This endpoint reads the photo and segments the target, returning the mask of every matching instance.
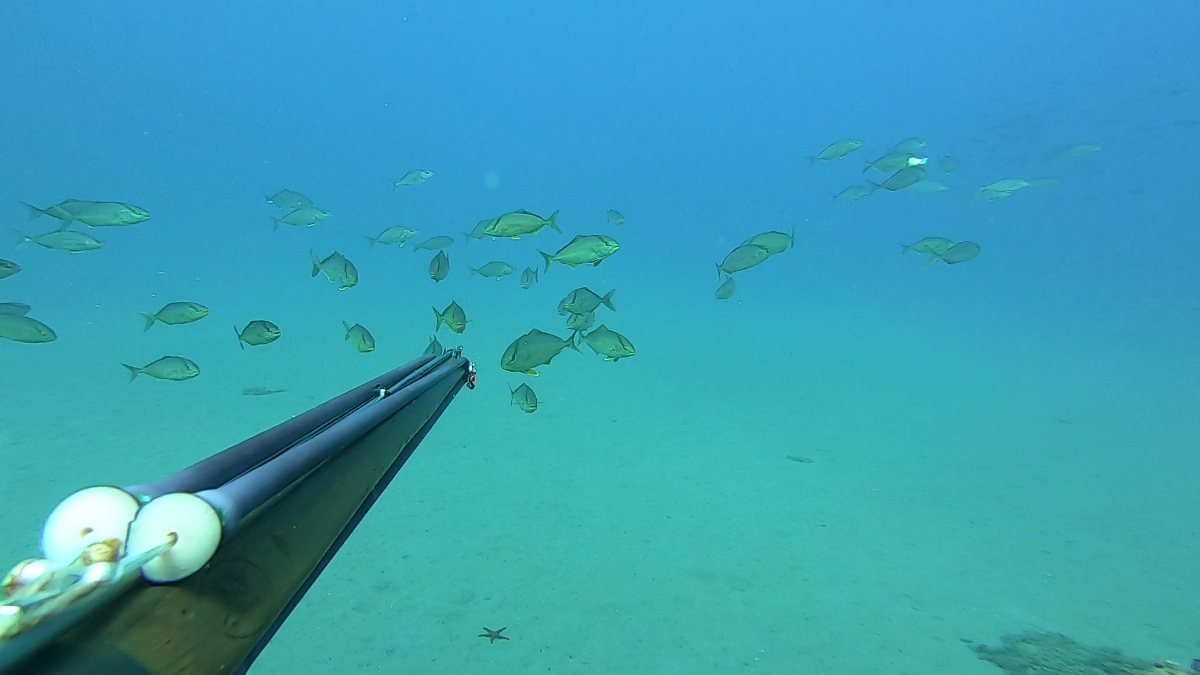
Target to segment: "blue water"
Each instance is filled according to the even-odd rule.
[[[722,4],[414,2],[397,6],[227,2],[122,6],[23,3],[6,8],[0,61],[0,211],[6,231],[48,233],[57,221],[28,219],[21,200],[44,207],[68,198],[133,202],[153,215],[133,227],[88,229],[107,246],[77,256],[26,245],[0,251],[24,270],[0,282],[0,301],[25,302],[60,338],[46,345],[0,341],[0,494],[7,496],[0,552],[13,561],[35,554],[41,518],[70,491],[92,484],[131,484],[181,468],[421,353],[434,330],[431,308],[458,301],[471,320],[464,336],[439,335],[480,364],[480,390],[463,394],[255,667],[255,672],[991,673],[961,640],[996,644],[1001,634],[1048,630],[1150,659],[1195,657],[1200,457],[1200,264],[1194,200],[1200,144],[1197,5],[965,3]],[[596,320],[630,337],[639,353],[617,364],[567,351],[535,379],[498,368],[505,346],[531,328],[568,335],[554,307],[576,285],[617,294]],[[950,188],[937,194],[879,192],[852,204],[831,199],[895,143],[912,135],[928,140],[929,176]],[[575,233],[615,236],[622,249],[599,267],[551,267],[532,290],[468,273],[490,259],[536,267]],[[716,301],[714,263],[753,233],[795,230],[794,247],[737,276],[735,297]],[[431,253],[374,246],[363,239],[395,224],[454,237],[450,278],[435,285],[425,272]],[[565,234],[463,242],[475,222],[520,208],[558,216]],[[272,227],[264,193],[298,189],[333,215],[313,228]],[[128,379],[119,363],[143,364],[170,353],[196,360],[202,375],[183,383]],[[930,235],[980,243],[978,259],[937,266],[899,247]],[[310,249],[322,257],[338,249],[358,266],[362,282],[345,293],[310,275]],[[198,301],[213,310],[200,323],[143,330],[140,316],[172,301]],[[230,330],[255,318],[279,323],[285,336],[276,344],[240,351]],[[984,202],[977,189],[1002,178],[1057,178],[1061,185]],[[508,388],[523,381],[537,389],[543,407],[529,417],[508,404]],[[343,342],[342,320],[368,326],[379,347],[360,355]],[[846,159],[812,165],[806,158],[843,137],[866,142]],[[436,172],[426,184],[395,189],[391,184],[413,168]],[[1069,161],[1054,157],[1063,147],[1096,143],[1101,151]],[[480,626],[509,625],[509,642],[479,640]],[[288,390],[265,398],[240,395],[252,385]],[[944,153],[962,161],[952,174],[935,168]],[[625,213],[625,225],[606,224],[608,208]]]

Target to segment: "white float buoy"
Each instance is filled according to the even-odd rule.
[[[159,583],[176,581],[186,578],[200,569],[209,561],[220,543],[222,532],[220,515],[209,503],[191,493],[174,493],[161,496],[144,505],[131,525],[127,548],[128,556],[134,557],[173,541],[173,545],[147,562],[142,568],[142,574],[148,580]]]
[[[57,564],[64,565],[74,561],[88,545],[114,539],[123,544],[126,540],[129,525],[137,513],[139,506],[135,497],[118,488],[109,486],[97,486],[78,491],[57,505],[48,517],[43,528],[41,546],[43,557]]]

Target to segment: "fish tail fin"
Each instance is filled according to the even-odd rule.
[[[366,235],[362,235],[369,241],[369,250],[373,248],[377,241],[376,239]]]
[[[911,245],[905,244],[901,244],[901,253],[903,254],[908,252],[912,249]]]
[[[140,315],[145,319],[144,331],[150,330],[153,326],[157,320],[157,316],[153,314],[144,312]]]
[[[557,218],[559,214],[559,210],[555,210],[549,217],[547,221],[548,226],[555,231],[561,234],[562,233],[561,229],[557,226]]]
[[[789,246],[794,248],[795,242],[795,222],[793,221],[790,226],[789,235],[790,240],[789,242]]]
[[[613,303],[613,297],[615,293],[616,289],[611,289],[606,295],[601,298],[601,303],[608,307],[612,311],[617,311]]]
[[[548,273],[550,267],[554,260],[553,256],[542,251],[538,249],[538,253],[541,255],[545,262],[544,271]]]
[[[577,329],[573,331],[573,335],[566,340],[566,346],[574,350],[574,351],[581,352],[578,345],[579,336],[581,335],[581,331]]]
[[[715,263],[716,269],[716,273],[718,282],[722,281],[721,280],[722,269],[721,268],[720,263]]]
[[[432,309],[435,316],[435,334],[439,330],[441,326],[444,322],[444,317],[443,313],[439,312],[435,306]]]
[[[19,202],[29,210],[29,221],[43,215],[50,215],[47,209],[43,209],[23,201]]]
[[[33,242],[33,239],[24,233],[14,228],[11,230],[16,236],[16,240],[13,246],[16,248],[20,247],[28,243]]]
[[[479,269],[480,268],[476,268],[468,266],[471,272],[475,274],[482,274]]]
[[[815,165],[816,159],[818,159],[814,156],[807,156],[806,158],[809,162],[810,163],[810,167]]]
[[[866,178],[866,182],[871,186],[868,191],[868,196],[872,195],[879,190],[885,188],[880,184],[876,182]]]
[[[22,201],[20,203],[29,209],[29,221],[44,215],[61,219],[62,223],[61,229],[64,229],[73,222],[74,218],[69,213],[62,209],[59,209],[53,206],[45,209],[40,208],[26,202]]]
[[[127,364],[122,363],[121,365],[129,371],[130,375],[129,383],[132,383],[141,372],[142,372],[140,368]]]
[[[463,235],[464,239],[464,245],[469,245],[469,243],[472,238],[472,237],[471,233],[465,232],[460,233]]]
[[[312,263],[311,276],[316,277],[320,272],[320,262],[314,251],[310,250],[310,254]]]
[[[233,327],[236,339],[237,338],[240,349],[244,351],[244,341],[241,334],[238,330],[237,326],[235,324]]]
[[[343,320],[342,322],[345,330],[345,335],[344,339],[349,341],[350,337],[351,326],[347,322]]]
[[[281,220],[272,216],[268,216],[269,220],[273,223],[273,230],[278,230]]]

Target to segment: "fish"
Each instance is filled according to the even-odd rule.
[[[281,337],[281,329],[275,324],[266,320],[252,320],[240,332],[234,325],[234,331],[238,338],[239,347],[244,351],[244,345],[259,346],[274,342]]]
[[[285,188],[272,195],[265,196],[266,203],[280,208],[284,208],[294,210],[313,206],[314,204],[310,198],[300,193]]]
[[[417,232],[410,228],[402,226],[395,226],[387,228],[376,237],[364,236],[369,241],[372,248],[375,244],[392,245],[399,247],[403,247]]]
[[[10,340],[23,343],[48,343],[57,339],[57,334],[47,325],[35,319],[25,316],[23,312],[16,312],[12,313],[0,313],[0,337]]]
[[[8,260],[0,259],[0,280],[14,275],[20,272],[22,268],[16,263]]]
[[[513,341],[506,349],[501,358],[500,365],[503,370],[535,376],[539,375],[536,368],[543,365],[549,365],[554,358],[566,348],[580,351],[572,338],[562,339],[534,328],[527,333]]]
[[[978,256],[981,251],[981,247],[977,243],[969,241],[963,241],[955,244],[951,247],[939,253],[932,253],[933,258],[930,263],[943,262],[949,264],[956,264],[970,260]]]
[[[919,137],[909,137],[897,143],[891,148],[892,152],[903,153],[914,155],[921,153],[928,145],[927,141]]]
[[[1060,161],[1071,161],[1080,159],[1100,152],[1102,148],[1099,145],[1090,143],[1080,143],[1067,146],[1061,149],[1054,154],[1053,159]]]
[[[545,261],[545,272],[549,270],[552,263],[557,262],[572,267],[582,264],[591,264],[596,267],[605,259],[619,250],[620,244],[614,239],[605,235],[578,235],[553,255],[538,251]]]
[[[756,245],[766,249],[769,255],[774,255],[782,252],[786,250],[794,244],[794,225],[789,233],[785,233],[777,231],[771,231],[759,234],[752,237],[743,242],[740,246]]]
[[[349,325],[346,321],[342,321],[345,331],[345,340],[349,342],[358,352],[363,353],[371,352],[375,350],[376,344],[375,340],[370,331],[360,324]]]
[[[454,239],[449,236],[442,235],[433,237],[417,245],[413,249],[414,253],[420,250],[440,250],[446,248],[454,243]]]
[[[906,252],[927,253],[932,255],[936,255],[946,251],[955,245],[953,241],[943,237],[925,237],[911,244],[901,244],[902,252]]]
[[[335,250],[325,260],[320,260],[314,251],[310,250],[310,254],[312,263],[311,276],[315,277],[322,272],[328,280],[338,286],[338,290],[344,291],[357,285],[359,277],[356,267],[339,252]]]
[[[715,293],[715,298],[721,300],[728,299],[733,296],[736,287],[735,286],[734,278],[732,276],[728,276],[724,282],[720,284]]]
[[[834,142],[830,144],[824,149],[816,155],[808,157],[810,164],[814,164],[817,160],[826,161],[831,161],[844,158],[858,149],[863,145],[863,141],[856,139],[846,139]]]
[[[499,261],[492,261],[478,268],[470,268],[473,273],[486,277],[499,280],[509,275],[513,274],[515,270],[513,266],[505,262]]]
[[[594,312],[579,314],[567,314],[566,327],[575,333],[579,333],[587,330],[591,328],[595,321],[595,316]]]
[[[729,275],[752,268],[766,260],[771,254],[765,247],[754,244],[744,244],[732,250],[721,263],[716,265],[719,280],[722,272]]]
[[[521,274],[520,283],[521,288],[525,289],[529,289],[538,282],[538,271],[534,268],[527,267]]]
[[[922,166],[927,162],[926,158],[918,157],[906,152],[897,152],[893,151],[888,153],[873,161],[869,161],[866,167],[864,168],[863,173],[873,168],[881,172],[890,174],[905,168],[917,167]]]
[[[439,250],[429,264],[428,273],[431,278],[434,282],[439,282],[445,279],[448,275],[450,263],[448,256],[444,250]]]
[[[142,367],[138,367],[123,363],[121,365],[129,371],[131,384],[140,375],[146,375],[159,380],[182,381],[191,379],[199,375],[200,371],[198,365],[189,359],[178,356],[164,356]]]
[[[419,185],[431,179],[435,174],[433,171],[424,169],[409,170],[400,180],[393,182],[393,189],[397,189],[401,187]]]
[[[282,388],[273,388],[257,386],[245,388],[241,392],[243,396],[263,396],[287,392],[287,390]]]
[[[73,222],[78,221],[89,227],[122,226],[137,224],[150,218],[150,213],[141,207],[131,204],[119,202],[100,202],[69,199],[44,209],[22,202],[30,211],[31,218],[45,215],[59,219],[61,223],[61,229],[65,229]]]
[[[172,302],[165,305],[156,313],[141,313],[145,320],[144,330],[148,331],[157,321],[169,325],[177,325],[194,322],[204,318],[209,314],[209,309],[197,303],[189,302]]]
[[[528,414],[534,413],[538,407],[538,401],[535,392],[527,384],[523,383],[514,389],[510,386],[510,405],[515,404],[524,412]]]
[[[522,209],[496,217],[484,230],[485,235],[500,238],[519,239],[522,234],[536,234],[544,228],[548,227],[561,234],[561,230],[557,224],[558,211],[556,210],[547,218],[526,210]]]
[[[269,217],[276,229],[282,224],[300,227],[311,227],[331,216],[330,212],[314,206],[296,208],[281,218]]]
[[[424,352],[425,355],[439,356],[443,354],[444,348],[438,340],[436,336],[430,336],[430,341]]]
[[[955,171],[961,166],[960,160],[950,155],[943,155],[938,158],[938,165],[941,170],[948,173]]]
[[[866,187],[858,185],[852,185],[845,188],[833,196],[833,200],[844,202],[854,202],[868,196],[871,192]]]
[[[618,226],[626,222],[626,218],[620,211],[613,209],[608,209],[607,214],[607,221],[609,225]]]
[[[8,302],[0,303],[0,315],[26,315],[31,309],[30,305],[22,303]]]
[[[616,289],[611,290],[602,297],[586,287],[579,287],[572,291],[559,302],[557,309],[559,315],[576,314],[588,314],[594,312],[599,306],[603,305],[616,312],[612,299]]]
[[[16,231],[20,238],[19,244],[34,243],[49,249],[65,251],[71,253],[77,253],[98,250],[104,247],[104,243],[83,232],[60,230],[32,237]]]
[[[435,326],[435,334],[444,323],[453,333],[460,334],[464,333],[468,320],[462,307],[458,305],[454,300],[443,310],[439,312],[435,306],[433,309],[436,321]]]
[[[582,339],[596,354],[601,355],[608,361],[616,362],[623,358],[627,358],[635,355],[636,351],[631,342],[624,336],[602,325],[588,333],[582,335]]]
[[[979,188],[979,193],[1006,193],[1010,194],[1023,189],[1030,187],[1030,183],[1022,179],[1016,179],[1010,178],[997,181]],[[985,197],[989,195],[984,194]]]
[[[871,192],[873,192],[883,189],[893,192],[907,188],[924,179],[925,175],[925,169],[921,166],[908,166],[897,171],[882,183],[876,183],[873,181],[867,181],[872,185]]]

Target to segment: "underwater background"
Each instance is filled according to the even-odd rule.
[[[1200,347],[1200,238],[1196,203],[1200,130],[1196,3],[954,3],[555,3],[8,3],[0,61],[0,253],[22,270],[0,281],[0,302],[23,302],[58,338],[38,345],[0,339],[0,553],[12,563],[35,554],[42,519],[62,499],[85,485],[139,483],[180,469],[420,355],[436,330],[431,310],[456,300],[469,318],[464,334],[436,333],[479,365],[479,389],[462,393],[257,662],[252,673],[1001,673],[976,647],[1029,631],[1055,633],[1150,660],[1200,657]],[[499,368],[507,344],[533,328],[568,337],[556,305],[577,286],[615,295],[595,321],[629,338],[637,354],[614,362],[568,349],[533,377]],[[127,202],[152,216],[128,227],[71,227],[104,241],[103,249],[72,254],[21,241],[57,230],[59,221],[30,213],[68,199]],[[889,177],[865,165],[913,136],[926,141],[927,173],[944,191],[880,190],[854,202],[832,198],[846,187]],[[795,231],[792,247],[736,275],[735,295],[717,300],[715,264],[751,235]],[[559,228],[519,239],[463,238],[480,221],[519,209],[557,216]],[[606,234],[621,245],[603,264],[545,268],[537,250],[554,253],[580,234]],[[284,187],[301,192],[331,214],[312,227],[272,226],[285,212],[263,200]],[[201,369],[190,381],[131,380],[121,363],[143,366],[164,355],[186,356]],[[979,244],[979,256],[954,265],[900,247],[933,236]],[[311,270],[310,250],[322,258],[337,249],[356,265],[361,281],[344,292]],[[204,320],[143,330],[142,316],[178,300],[211,308]],[[450,275],[435,284],[418,241],[450,234]],[[242,349],[232,332],[259,318],[281,327],[278,343]],[[342,321],[369,327],[377,349],[361,354],[346,342]],[[862,139],[863,147],[838,160],[808,160],[839,139]],[[403,248],[367,242],[392,225],[418,230]],[[511,404],[510,387],[534,387],[541,405],[532,415]],[[1008,178],[1032,184],[998,200],[979,189]],[[496,259],[518,271],[498,281],[468,271]],[[506,627],[507,642],[479,639],[480,627]],[[434,175],[417,185],[393,185],[421,168]],[[516,276],[536,267],[540,282],[522,290]]]

